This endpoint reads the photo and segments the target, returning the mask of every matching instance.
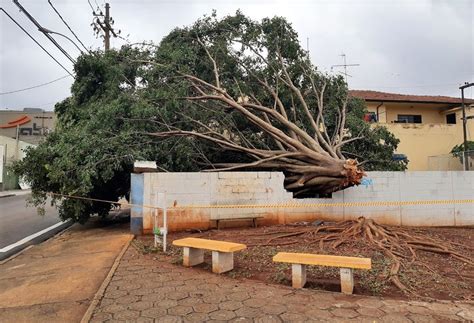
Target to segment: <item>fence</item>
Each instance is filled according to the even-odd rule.
[[[154,173],[132,174],[131,203],[137,205],[153,205],[153,197],[159,192],[166,193],[166,206],[168,210],[168,227],[170,231],[190,229],[208,229],[212,220],[253,215],[264,218],[260,221],[265,224],[281,224],[300,221],[311,221],[315,220],[336,221],[354,219],[360,216],[370,217],[383,224],[413,226],[447,226],[474,225],[474,172],[438,171],[418,172],[369,172],[360,186],[333,193],[331,198],[294,199],[283,187],[284,174],[277,172],[230,172],[208,173]],[[153,211],[145,208],[132,207],[131,222],[131,231],[136,234],[149,233],[153,232]]]

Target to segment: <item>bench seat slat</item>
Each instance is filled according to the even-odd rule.
[[[242,244],[229,242],[212,240],[197,238],[183,238],[185,239],[174,240],[173,245],[181,247],[187,247],[201,249],[216,251],[223,252],[233,252],[241,250],[246,249],[246,245]]]
[[[346,268],[363,269],[371,269],[371,258],[347,257],[343,256],[323,255],[312,254],[296,253],[290,253],[280,252],[272,258],[274,262],[280,262],[296,264],[314,265],[336,267]]]

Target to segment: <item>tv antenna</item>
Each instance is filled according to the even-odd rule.
[[[344,72],[340,72],[345,76],[346,85],[348,82],[347,77],[353,77],[347,73],[347,67],[361,66],[359,65],[361,64],[347,64],[346,59],[346,55],[347,54],[343,53],[340,55],[343,59],[343,64],[332,65],[331,68],[331,72],[335,68],[343,67],[344,68]]]

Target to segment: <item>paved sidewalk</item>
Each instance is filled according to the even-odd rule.
[[[373,297],[348,296],[337,293],[323,292],[312,290],[295,290],[286,286],[270,285],[254,281],[233,279],[229,277],[216,275],[202,269],[194,269],[155,260],[149,255],[142,255],[134,247],[130,246],[121,261],[101,301],[95,311],[91,321],[96,322],[112,321],[145,322],[171,322],[196,321],[223,322],[227,321],[238,322],[296,322],[313,321],[348,322],[446,322],[469,321],[474,319],[474,304],[447,302],[428,303],[415,301],[385,300]]]
[[[128,226],[124,224],[105,226],[96,220],[85,226],[75,225],[65,232],[39,245],[34,246],[20,254],[15,258],[0,264],[0,322],[80,322],[90,303],[123,247],[130,239]]]

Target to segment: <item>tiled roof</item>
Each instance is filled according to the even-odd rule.
[[[367,101],[372,101],[399,102],[408,102],[429,103],[452,104],[461,104],[461,98],[442,96],[413,95],[400,94],[383,92],[367,90],[350,90],[349,92],[351,96],[363,99]],[[465,103],[470,104],[474,103],[474,99],[465,98]]]

